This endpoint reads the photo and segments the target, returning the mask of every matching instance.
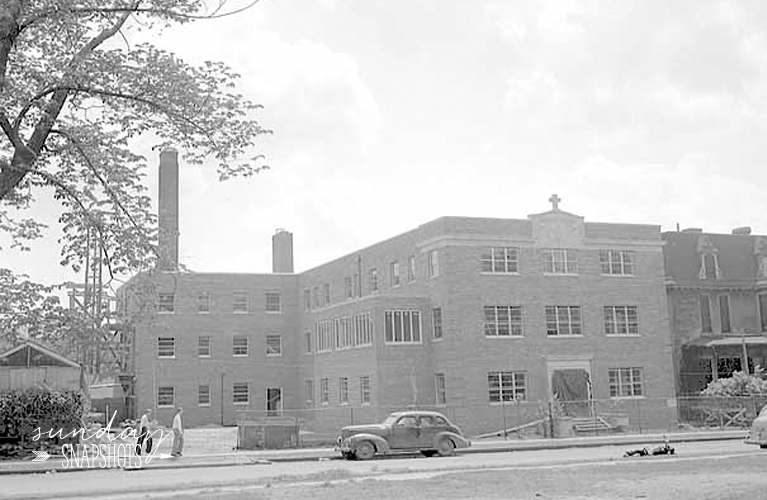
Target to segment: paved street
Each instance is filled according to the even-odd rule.
[[[390,498],[407,496],[413,498],[543,498],[652,499],[673,498],[678,500],[716,498],[726,491],[728,499],[756,498],[767,489],[767,452],[732,439],[732,441],[685,443],[676,445],[677,456],[622,459],[626,446],[610,446],[594,448],[473,454],[446,458],[393,458],[359,462],[332,460],[209,468],[131,471],[116,469],[100,469],[62,474],[4,476],[0,478],[0,499],[79,498],[139,499],[144,498],[246,499],[275,498],[294,499],[315,498],[319,494],[336,498]]]

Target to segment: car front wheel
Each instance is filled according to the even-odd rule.
[[[437,450],[440,456],[450,456],[454,454],[455,446],[452,440],[447,438],[443,438],[443,439],[439,441]]]
[[[437,452],[438,451],[432,450],[421,450],[421,454],[425,456],[426,457],[433,457]]]
[[[355,448],[355,455],[358,460],[368,460],[372,459],[375,454],[375,447],[371,442],[367,441],[361,441]]]

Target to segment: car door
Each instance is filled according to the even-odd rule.
[[[391,440],[389,444],[392,449],[399,449],[418,448],[419,444],[420,430],[417,417],[408,415],[399,418],[394,424],[392,428]]]
[[[422,415],[419,420],[420,426],[419,447],[425,449],[434,447],[434,442],[437,434],[446,430],[446,424],[443,419],[439,419],[429,415]]]

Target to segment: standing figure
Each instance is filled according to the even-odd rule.
[[[173,446],[171,455],[175,457],[182,456],[183,445],[184,441],[183,435],[184,431],[182,417],[183,407],[177,407],[173,421],[172,428],[174,437]]]
[[[140,418],[139,429],[139,434],[136,445],[136,455],[141,455],[143,443],[146,442],[146,452],[150,453],[152,449],[153,441],[151,436],[153,419],[152,418],[152,410],[147,408]]]

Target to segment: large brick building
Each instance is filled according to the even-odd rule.
[[[697,395],[712,380],[746,369],[752,373],[756,366],[764,367],[767,359],[767,236],[752,235],[749,227],[733,229],[732,234],[713,234],[697,229],[663,233],[667,287],[677,380],[678,395]]]
[[[157,407],[160,414],[181,403],[190,424],[233,424],[241,413],[293,413],[330,428],[347,418],[371,420],[392,409],[413,405],[441,407],[471,432],[498,429],[498,406],[510,401],[547,402],[554,393],[563,401],[597,399],[611,401],[610,409],[633,413],[638,399],[644,402],[645,424],[661,428],[676,418],[672,353],[664,275],[663,243],[659,226],[586,222],[583,217],[560,210],[554,195],[551,210],[519,219],[445,217],[301,273],[293,273],[292,234],[280,230],[273,238],[273,274],[186,273],[177,271],[177,189],[165,184],[177,182],[176,154],[168,150],[161,155],[161,242],[164,271],[150,277],[157,308],[135,326],[135,391],[138,407]]]

